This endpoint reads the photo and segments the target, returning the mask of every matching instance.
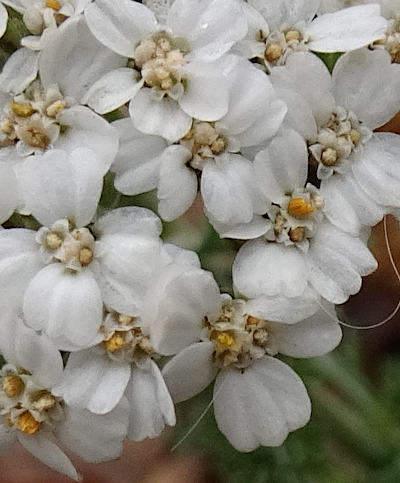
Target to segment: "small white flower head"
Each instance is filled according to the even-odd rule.
[[[400,109],[400,69],[385,50],[360,49],[343,55],[336,63],[331,77],[327,68],[317,57],[307,53],[296,53],[289,58],[285,66],[274,70],[271,75],[273,83],[288,105],[287,123],[300,132],[307,141],[311,166],[317,165],[317,176],[322,180],[320,189],[325,201],[325,211],[330,221],[345,230],[357,235],[363,225],[373,226],[381,220],[384,213],[398,206],[397,184],[400,176],[397,154],[399,148],[397,135],[372,132],[389,121]],[[386,84],[382,87],[382,75]]]
[[[257,154],[254,162],[260,189],[272,203],[272,208],[267,211],[269,225],[260,238],[245,243],[238,252],[233,267],[233,281],[238,293],[250,297],[282,295],[290,297],[298,297],[310,285],[323,297],[333,303],[342,303],[352,294],[358,292],[361,286],[361,276],[372,272],[376,267],[376,262],[362,240],[356,236],[352,236],[330,224],[325,215],[326,201],[320,192],[308,183],[304,189],[308,173],[308,156],[306,144],[299,134],[290,130],[285,130],[272,140],[268,147]],[[341,215],[346,220],[346,212]]]
[[[143,135],[132,128],[127,120],[117,121],[114,125],[120,133],[120,150],[112,169],[116,172],[115,186],[121,192],[132,195],[157,187],[159,203],[158,210],[163,219],[170,221],[181,215],[191,206],[198,192],[198,178],[201,178],[200,189],[207,213],[222,223],[243,223],[253,216],[255,200],[255,184],[252,163],[239,153],[247,147],[265,143],[276,133],[286,113],[286,108],[283,102],[277,97],[264,73],[254,67],[245,60],[232,56],[235,68],[231,70],[229,90],[229,108],[227,114],[215,122],[204,121],[193,119],[190,129],[172,145],[168,146],[160,137]]]
[[[292,324],[284,322],[273,322],[265,318],[266,313],[272,314],[277,307],[275,301],[264,304],[262,309],[251,301],[232,299],[226,295],[221,295],[220,313],[214,319],[206,318],[201,341],[186,348],[165,365],[163,373],[174,400],[178,402],[189,398],[201,391],[216,377],[213,402],[217,425],[234,447],[240,451],[251,451],[260,445],[275,446],[282,444],[288,433],[303,426],[309,419],[311,410],[309,398],[301,380],[290,368],[274,357],[279,353],[299,357],[309,357],[330,352],[341,340],[340,326],[326,317],[320,312],[302,321]],[[280,310],[286,305],[286,311],[293,311],[295,304],[285,301]]]
[[[34,328],[45,332],[60,349],[74,350],[90,346],[95,340],[99,326],[102,322],[103,302],[110,301],[119,311],[134,310],[147,286],[146,281],[151,275],[159,257],[161,223],[153,213],[143,208],[130,207],[112,211],[99,219],[95,225],[91,225],[101,193],[103,181],[103,172],[96,162],[94,154],[86,149],[78,149],[69,154],[59,150],[54,150],[28,159],[20,173],[25,189],[26,206],[43,227],[38,231],[19,229],[2,230],[2,259],[8,259],[13,269],[0,272],[9,286],[4,291],[12,302],[19,299],[18,307],[22,302],[27,323]],[[9,246],[13,239],[17,241],[12,251]],[[17,273],[21,266],[26,266],[28,270]]]
[[[42,152],[55,144],[59,136],[61,128],[59,118],[62,113],[67,106],[67,102],[60,93],[56,85],[49,87],[45,91],[38,80],[32,84],[22,93],[13,97],[5,106],[0,122],[0,126],[2,133],[2,141],[10,145],[19,143],[18,151],[22,154],[28,155],[37,152]]]
[[[45,336],[39,336],[23,324],[22,320],[10,313],[2,314],[0,328],[1,340],[0,349],[7,362],[0,371],[0,414],[1,418],[0,429],[2,436],[1,451],[16,440],[42,462],[58,472],[79,482],[79,477],[71,461],[55,443],[54,438],[87,461],[101,461],[118,457],[122,450],[122,442],[126,434],[127,426],[127,405],[125,400],[111,413],[105,416],[96,416],[87,411],[69,407],[63,399],[53,394],[53,387],[62,379],[63,365],[61,355]]]
[[[230,69],[230,63],[224,56],[234,43],[243,38],[247,30],[247,22],[243,15],[241,3],[236,0],[224,1],[208,0],[203,2],[176,0],[169,9],[165,25],[157,22],[153,12],[143,5],[127,0],[118,3],[108,0],[97,0],[86,8],[85,15],[89,28],[98,40],[117,53],[129,59],[128,67],[110,72],[92,86],[84,100],[99,113],[108,112],[131,100],[130,113],[136,127],[141,131],[149,134],[160,135],[173,142],[185,135],[191,127],[191,117],[206,121],[214,121],[226,114],[228,101],[225,85],[229,82],[225,71]]]
[[[105,174],[113,160],[118,147],[118,134],[109,123],[86,107],[76,105],[73,99],[69,95],[63,96],[55,83],[46,87],[37,79],[19,94],[3,98],[3,109],[0,119],[0,138],[5,146],[12,147],[13,151],[12,158],[21,161],[33,154],[42,154],[53,149],[62,149],[69,152],[81,147],[90,149],[96,153],[98,165]]]
[[[65,20],[71,17],[79,15],[83,12],[85,6],[89,4],[91,0],[4,0],[4,3],[10,6],[23,15],[23,20],[27,28],[33,35],[23,38],[21,44],[26,47],[33,50],[40,50],[44,48],[49,38]]]
[[[240,51],[249,57],[257,57],[264,60],[267,70],[285,63],[289,55],[297,51],[339,52],[354,50],[367,45],[383,38],[387,23],[385,19],[380,16],[380,9],[378,5],[357,6],[340,10],[334,13],[316,16],[320,4],[319,0],[308,1],[302,0],[277,2],[261,0],[250,0],[245,9],[249,23],[249,33],[245,41],[239,47]]]

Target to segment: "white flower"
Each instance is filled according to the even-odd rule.
[[[100,218],[93,227],[86,228],[91,223],[97,207],[103,185],[103,173],[94,160],[94,154],[86,149],[78,149],[69,154],[59,150],[53,150],[41,156],[34,156],[27,161],[23,171],[25,196],[29,208],[33,215],[44,227],[37,232],[23,229],[3,230],[0,235],[0,275],[4,296],[10,301],[18,301],[18,306],[23,302],[26,321],[30,326],[47,334],[59,348],[67,350],[89,347],[94,340],[102,320],[103,301],[111,301],[113,306],[132,309],[145,289],[143,281],[150,275],[159,255],[161,224],[158,218],[149,210],[134,207],[124,208],[112,211]]]
[[[39,336],[32,330],[24,326],[23,322],[11,313],[2,313],[0,328],[0,350],[7,362],[0,371],[0,450],[5,451],[16,440],[43,463],[62,474],[79,482],[79,476],[70,460],[54,441],[54,437],[63,446],[74,452],[88,462],[98,462],[118,457],[122,451],[122,442],[126,435],[128,418],[128,407],[125,399],[111,412],[105,416],[95,415],[86,410],[71,407],[53,393],[52,388],[61,380],[63,369],[63,362],[60,354],[46,336]]]
[[[244,37],[248,27],[238,0],[227,0],[223,2],[216,0],[176,0],[168,11],[166,25],[158,23],[152,11],[143,5],[127,0],[120,0],[117,4],[112,0],[97,0],[86,8],[85,14],[89,27],[98,40],[108,47],[129,60],[128,66],[111,72],[94,84],[85,97],[85,102],[99,113],[108,112],[130,101],[130,113],[137,129],[148,134],[160,135],[173,142],[185,135],[190,128],[192,117],[205,121],[214,121],[226,114],[228,107],[225,72],[230,66],[228,61],[222,57],[234,43]]]
[[[273,203],[271,209],[267,211],[269,227],[260,238],[245,243],[238,252],[233,267],[233,282],[237,292],[249,298],[257,297],[263,294],[270,296],[281,294],[290,297],[299,296],[310,284],[318,294],[333,303],[344,303],[350,295],[359,292],[361,285],[361,277],[370,273],[377,267],[376,262],[363,241],[341,230],[328,222],[324,214],[324,199],[315,187],[306,183],[308,168],[308,157],[305,141],[294,131],[286,130],[274,138],[266,149],[258,153],[255,159],[255,167],[260,188],[264,194]],[[243,238],[248,235],[245,231]]]
[[[117,189],[125,194],[134,195],[157,187],[158,210],[162,218],[169,221],[181,216],[192,204],[197,194],[198,188],[197,178],[201,176],[200,189],[207,213],[221,223],[245,223],[251,220],[254,212],[265,213],[265,204],[257,205],[254,186],[255,181],[251,162],[239,153],[245,148],[254,145],[263,144],[277,132],[286,112],[286,107],[271,88],[268,77],[245,60],[234,57],[235,64],[230,76],[229,95],[229,108],[227,114],[217,121],[212,123],[194,119],[188,132],[173,145],[167,146],[166,142],[160,137],[145,135],[133,129],[128,120],[121,120],[113,124],[120,132],[120,150],[112,167],[116,174],[115,185]]]
[[[4,162],[0,152],[0,224],[7,220],[18,206],[19,197],[17,179],[12,167],[6,162]]]
[[[207,319],[201,342],[195,343],[182,351],[165,365],[162,372],[175,402],[183,401],[202,391],[216,377],[213,400],[215,416],[219,428],[237,450],[249,452],[260,446],[280,446],[290,432],[302,427],[310,417],[311,405],[305,388],[299,377],[285,364],[274,357],[279,353],[295,357],[312,357],[330,352],[341,340],[340,326],[320,312],[298,323],[288,324],[283,321],[275,322],[266,319],[247,302],[237,299],[232,301],[229,296],[223,295],[220,313],[215,319]],[[297,307],[294,303],[288,312],[295,312]]]
[[[18,12],[22,14],[27,29],[34,35],[22,38],[21,44],[26,47],[33,50],[41,50],[48,42],[55,30],[67,19],[82,14],[85,7],[89,4],[91,0],[2,0],[2,3],[8,5]]]
[[[390,55],[386,51],[362,49],[342,56],[336,64],[331,77],[326,67],[317,57],[307,53],[292,54],[285,67],[273,69],[272,80],[278,91],[288,104],[289,110],[286,121],[301,133],[308,142],[311,164],[318,164],[317,175],[321,180],[321,193],[326,202],[326,214],[330,221],[342,229],[357,235],[364,224],[370,226],[379,222],[384,213],[399,206],[398,185],[400,178],[400,139],[398,135],[385,133],[372,133],[373,130],[389,121],[400,110],[400,66],[391,62]]]
[[[167,19],[168,13],[169,10],[174,0],[143,0],[143,4],[147,6],[149,9],[153,11],[156,16],[157,20],[161,23],[165,23]]]
[[[162,262],[157,266],[149,283],[147,292],[143,298],[142,307],[136,311],[136,316],[111,311],[105,319],[98,337],[98,345],[88,350],[70,354],[63,380],[55,389],[54,393],[63,397],[70,405],[86,408],[95,413],[104,414],[116,407],[124,393],[130,404],[130,418],[127,438],[135,440],[158,436],[164,428],[165,424],[175,425],[174,406],[157,365],[152,359],[167,354],[174,354],[197,340],[205,317],[212,317],[219,300],[218,287],[210,274],[201,270],[196,255],[192,252],[187,252],[172,246],[167,246]]]
[[[250,58],[257,57],[263,59],[268,70],[275,66],[284,64],[288,56],[292,53],[299,50],[308,50],[320,52],[343,52],[360,48],[384,37],[387,24],[386,20],[380,16],[380,9],[379,5],[356,6],[331,13],[315,17],[320,4],[320,0],[282,0],[278,2],[271,0],[250,0],[245,8],[249,23],[249,33],[244,42],[240,43],[238,47],[240,52]]]

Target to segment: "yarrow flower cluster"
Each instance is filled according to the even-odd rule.
[[[377,264],[367,245],[369,228],[400,208],[400,141],[398,135],[373,132],[400,111],[400,7],[397,1],[351,2],[310,0],[146,0],[3,0],[0,4],[0,35],[6,34],[8,15],[20,15],[28,32],[0,72],[0,216],[0,352],[6,362],[0,370],[0,450],[16,440],[49,467],[78,481],[79,476],[64,448],[93,463],[119,457],[125,437],[135,441],[154,437],[176,422],[174,404],[197,395],[215,379],[213,403],[218,428],[238,451],[281,445],[289,433],[307,424],[312,405],[302,380],[278,355],[300,358],[318,357],[336,348],[343,336],[333,308],[361,290],[362,277],[376,270]],[[132,196],[154,190],[159,217],[171,222],[187,212],[197,197],[202,199],[205,215],[220,237],[242,240],[232,268],[233,290],[222,295],[212,273],[202,269],[197,254],[162,240],[162,220],[149,209],[120,203],[121,196],[104,203],[106,174],[120,194]],[[323,54],[341,52],[332,72],[325,66]]]

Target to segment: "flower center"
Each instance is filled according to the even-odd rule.
[[[298,50],[306,50],[305,43],[301,32],[297,28],[288,29],[286,28],[282,30],[272,32],[268,35],[265,35],[261,30],[258,34],[258,41],[265,43],[264,57],[266,62],[272,66],[282,65],[285,63],[286,59],[289,54]]]
[[[137,325],[137,319],[127,315],[114,313],[107,316],[101,330],[104,334],[104,339],[101,345],[111,359],[120,362],[137,362],[149,356],[154,355],[154,351],[151,345],[149,336],[144,333],[141,327]]]
[[[182,81],[182,67],[185,63],[184,56],[187,50],[183,44],[181,39],[174,38],[164,32],[157,33],[159,34],[154,34],[140,42],[136,48],[134,54],[135,65],[141,73],[142,78],[144,79],[145,85],[165,91],[169,90]]]
[[[41,251],[45,260],[50,261],[55,259],[64,264],[69,269],[75,271],[79,271],[90,264],[94,260],[95,240],[92,234],[88,228],[72,229],[71,228],[68,220],[64,219],[56,222],[51,229],[43,227],[38,231],[37,239],[41,246]]]
[[[34,150],[38,149],[43,150],[47,149],[51,143],[55,141],[60,132],[60,124],[58,120],[58,115],[65,109],[66,104],[57,88],[54,85],[45,92],[39,83],[35,83],[23,93],[15,97],[9,103],[4,110],[3,116],[0,121],[0,128],[3,134],[10,143],[16,143],[20,141]]]
[[[289,245],[300,243],[308,239],[312,238],[323,216],[322,211],[324,207],[324,201],[316,188],[311,185],[307,185],[305,189],[296,191],[287,195],[280,205],[273,205],[268,215],[272,223],[272,230],[266,234],[266,239]]]
[[[361,124],[353,113],[338,107],[331,117],[327,124],[319,128],[317,136],[316,142],[309,144],[310,160],[311,163],[318,163],[318,177],[322,179],[337,171],[345,169],[345,161],[356,149],[359,144],[370,134],[368,129]]]
[[[400,63],[400,16],[395,19],[390,19],[388,23],[388,29],[385,38],[381,40],[376,41],[372,46],[372,48],[377,49],[385,49],[391,56],[393,63]]]
[[[31,374],[22,369],[18,369],[14,366],[10,365],[5,365],[0,372],[0,414],[3,418],[6,425],[14,428],[26,434],[33,435],[38,433],[44,425],[48,424],[55,420],[62,409],[61,400],[53,396],[49,390],[37,387],[33,381]]]
[[[226,140],[217,130],[214,123],[199,121],[195,120],[189,132],[179,142],[191,151],[193,156],[190,165],[195,169],[202,170],[207,161],[216,157],[224,152],[226,148]]]
[[[267,321],[247,315],[243,310],[243,301],[239,300],[233,300],[223,305],[219,318],[215,322],[207,323],[208,338],[214,343],[214,350],[213,357],[215,364],[219,367],[235,366],[242,369],[248,367],[255,360],[262,357],[267,353],[274,356],[276,353],[272,346],[272,342],[267,327]]]

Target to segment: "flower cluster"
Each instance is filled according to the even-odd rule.
[[[373,132],[400,111],[400,8],[397,1],[355,2],[308,0],[144,0],[2,0],[0,7],[0,35],[6,34],[8,15],[20,15],[28,33],[3,67],[0,79],[0,224],[0,351],[6,361],[0,371],[0,450],[17,440],[48,466],[78,481],[78,473],[57,442],[88,461],[97,462],[118,457],[124,439],[138,440],[155,437],[175,422],[174,403],[191,398],[215,380],[213,403],[217,425],[233,446],[241,451],[281,444],[290,432],[307,424],[312,406],[301,379],[278,355],[305,358],[326,354],[339,344],[342,333],[333,308],[360,290],[362,279],[378,266],[367,245],[369,228],[400,208],[400,142],[399,135]],[[149,209],[114,202],[100,205],[106,174],[120,194],[132,196],[154,190],[160,218],[170,222],[185,214],[199,196],[209,222],[221,237],[242,240],[232,268],[233,287],[230,294],[221,293],[212,273],[202,269],[196,253],[162,241],[162,220]],[[331,73],[322,59],[335,52],[342,52]]]

